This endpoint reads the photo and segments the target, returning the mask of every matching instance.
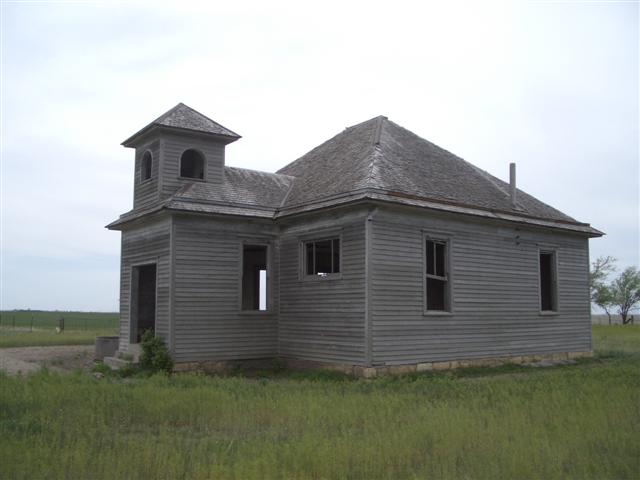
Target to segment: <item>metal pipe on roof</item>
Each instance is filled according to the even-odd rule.
[[[516,189],[516,163],[510,163],[510,194],[511,204],[513,208],[516,208],[516,194],[517,190]]]

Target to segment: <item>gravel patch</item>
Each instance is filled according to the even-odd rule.
[[[66,373],[79,369],[90,370],[94,363],[93,361],[94,345],[81,345],[79,346],[41,346],[10,348],[0,349],[0,370],[4,370],[9,375],[27,375],[37,371],[46,366],[51,370]]]

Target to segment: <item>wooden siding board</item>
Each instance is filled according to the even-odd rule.
[[[274,357],[278,355],[327,362],[379,365],[588,350],[591,346],[588,287],[588,239],[572,235],[510,229],[474,222],[462,222],[450,217],[391,213],[382,208],[367,222],[367,211],[316,218],[302,218],[279,227],[268,222],[251,222],[180,215],[123,232],[121,272],[121,342],[128,343],[130,275],[131,265],[154,261],[158,263],[158,334],[169,339],[177,362]],[[423,232],[450,239],[452,299],[452,315],[423,315]],[[250,315],[239,311],[240,243],[253,240],[270,244],[270,312]],[[319,237],[326,232],[340,232],[342,259],[340,278],[308,280],[300,277],[300,245],[302,240]],[[553,248],[558,257],[559,312],[554,316],[538,314],[538,249]],[[370,363],[367,338],[371,337]]]
[[[134,173],[134,209],[140,209],[151,206],[159,200],[159,190],[158,186],[160,169],[159,170],[160,158],[160,142],[156,139],[137,148],[135,152]],[[152,155],[152,165],[151,178],[142,182],[141,179],[141,163],[143,155],[148,149]]]
[[[222,144],[193,137],[168,134],[164,134],[162,138],[163,145],[162,156],[163,154],[162,163],[163,167],[162,176],[162,190],[159,197],[164,200],[174,194],[180,187],[189,182],[193,181],[193,179],[184,179],[180,178],[180,157],[185,150],[192,148],[201,152],[205,157],[205,181],[209,183],[221,184],[223,180],[225,146]]]
[[[278,255],[275,225],[255,224],[245,221],[223,220],[192,216],[175,216],[174,328],[175,344],[174,354],[177,362],[204,361],[213,361],[275,357],[277,353],[278,269]],[[263,313],[240,311],[241,246],[243,241],[268,243],[270,247],[270,311]]]
[[[314,219],[308,218],[282,228],[280,238],[281,264],[280,275],[279,352],[281,356],[326,362],[349,363],[362,365],[366,363],[365,316],[366,305],[365,284],[365,230],[366,212],[351,212],[340,215],[318,217]],[[329,279],[306,279],[301,277],[300,246],[304,240],[327,237],[327,234],[341,236],[341,273],[339,278]]]
[[[588,273],[588,240],[575,235],[500,227],[474,222],[462,222],[453,217],[407,214],[382,209],[374,219],[372,226],[372,277],[371,281],[373,360],[376,365],[397,364],[498,356],[519,355],[589,350],[591,346],[587,277]],[[450,239],[452,299],[453,309],[451,314],[438,316],[424,315],[422,256],[423,231]],[[539,314],[538,273],[538,246],[555,249],[558,260],[558,314],[548,316]]]
[[[171,226],[169,218],[165,218],[136,228],[123,231],[121,239],[121,280],[120,303],[120,349],[125,350],[129,347],[130,325],[130,310],[131,270],[134,265],[157,263],[157,275],[156,334],[170,343],[170,280],[171,276],[170,247],[170,238]]]

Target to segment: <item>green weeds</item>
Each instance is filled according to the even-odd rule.
[[[85,374],[62,376],[45,371],[25,378],[0,377],[0,478],[238,478],[466,478],[483,479],[638,478],[640,450],[640,328],[625,326],[620,331],[594,328],[595,359],[568,366],[535,369],[509,367],[362,380],[355,380],[324,372],[290,373],[274,365],[273,371],[254,376],[209,377],[197,374],[124,378],[108,375],[100,380]]]
[[[24,331],[1,327],[0,330],[0,348],[5,348],[33,346],[72,345],[89,345],[94,343],[97,336],[108,335],[114,335],[114,331],[110,330],[92,329],[85,331],[66,331],[62,333],[56,333],[55,330],[39,330],[35,329],[32,331],[28,330]]]

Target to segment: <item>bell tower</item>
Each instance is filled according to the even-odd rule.
[[[225,160],[225,146],[241,138],[237,134],[198,112],[180,103],[123,142],[123,146],[135,149],[134,198],[134,209],[149,207],[169,197],[185,184],[191,182],[222,183]]]

